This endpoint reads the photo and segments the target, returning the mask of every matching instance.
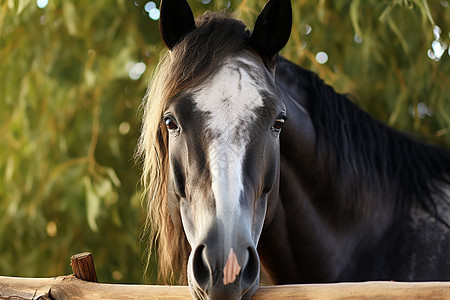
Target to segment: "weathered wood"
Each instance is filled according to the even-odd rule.
[[[87,299],[144,299],[192,299],[188,287],[182,286],[161,286],[139,285],[107,284],[83,281],[71,275],[53,278],[34,278],[0,277],[0,299],[51,299],[55,300],[72,299],[78,300]],[[267,286],[261,287],[252,298],[257,300],[272,299],[391,299],[397,300],[416,299],[434,299],[439,300],[450,299],[450,282],[401,283],[397,282],[366,282],[360,283],[315,284],[303,285]]]
[[[86,281],[94,282],[98,282],[97,278],[93,259],[92,254],[88,252],[83,252],[85,253],[76,254],[71,257],[71,266],[75,276],[80,279]]]

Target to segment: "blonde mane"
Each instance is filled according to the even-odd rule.
[[[144,110],[143,123],[137,151],[137,156],[143,159],[143,167],[142,180],[144,188],[144,198],[147,203],[147,216],[145,226],[150,242],[147,263],[148,268],[152,251],[157,248],[157,257],[159,262],[158,274],[160,278],[167,282],[176,280],[180,283],[186,283],[186,267],[190,248],[181,226],[175,226],[169,215],[167,195],[167,175],[169,170],[167,130],[163,121],[163,115],[171,99],[183,91],[199,85],[217,71],[226,58],[244,50],[246,46],[246,38],[248,34],[243,23],[231,18],[223,13],[214,13],[208,12],[196,20],[197,29],[190,33],[175,47],[165,54],[156,68],[143,102]]]

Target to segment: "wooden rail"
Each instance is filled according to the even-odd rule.
[[[90,299],[188,299],[192,299],[188,287],[182,286],[127,285],[123,284],[111,284],[99,283],[83,280],[77,277],[89,274],[90,278],[96,280],[95,272],[85,270],[77,275],[71,275],[52,278],[25,278],[0,276],[0,299],[31,299],[35,300]],[[300,285],[266,286],[260,287],[252,299],[351,299],[439,299],[446,300],[450,299],[450,282],[432,282],[412,283],[390,282],[365,282],[359,283],[311,284]],[[76,270],[82,268],[91,268],[90,263],[84,263],[93,257],[85,253],[77,258],[72,257],[72,267]]]
[[[54,300],[71,299],[144,299],[192,299],[188,287],[182,286],[125,285],[121,284],[114,284],[94,283],[81,280],[72,275],[53,278],[34,278],[0,277],[0,299],[36,299],[45,300],[50,299]],[[342,299],[402,299],[406,300],[415,299],[450,299],[450,283],[435,282],[421,283],[377,282],[365,282],[360,283],[315,284],[301,285],[269,286],[260,287],[252,299]]]

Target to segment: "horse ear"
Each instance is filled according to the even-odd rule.
[[[271,60],[285,45],[289,39],[292,25],[292,9],[290,0],[269,0],[255,22],[254,30],[250,39],[250,46],[265,60]]]
[[[160,20],[159,24],[161,37],[167,47],[171,49],[183,39],[188,33],[196,28],[193,14],[191,9],[186,0],[162,0],[160,7]]]

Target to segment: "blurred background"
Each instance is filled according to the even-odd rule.
[[[140,165],[133,157],[140,129],[140,104],[155,65],[164,49],[158,32],[159,0],[76,0],[2,0],[0,4],[0,275],[46,277],[72,273],[69,264],[71,255],[85,251],[93,252],[99,282],[155,283],[157,271],[153,266],[144,276],[144,266],[147,244],[142,235],[145,209],[140,200]],[[339,92],[351,94],[359,105],[377,119],[426,141],[450,148],[450,15],[449,0],[377,0],[325,1],[292,0],[294,17],[292,37],[281,54],[297,63],[316,72]],[[188,0],[196,16],[207,10],[230,10],[251,28],[266,0]]]

